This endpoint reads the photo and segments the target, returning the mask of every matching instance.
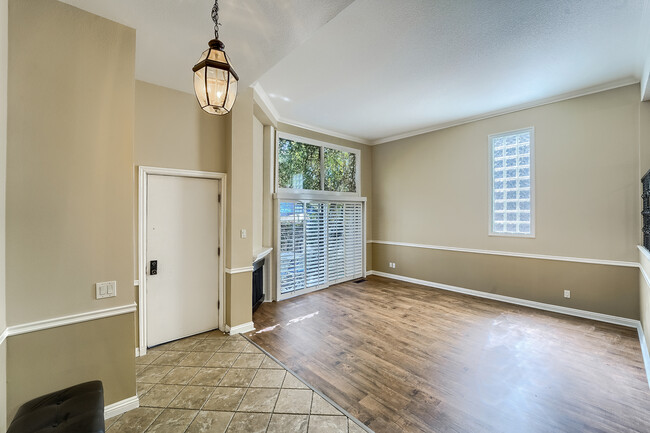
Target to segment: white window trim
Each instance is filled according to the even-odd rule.
[[[276,170],[276,180],[275,191],[282,196],[289,195],[300,198],[313,198],[317,197],[321,199],[332,198],[357,197],[361,197],[361,179],[360,175],[361,161],[361,151],[358,149],[337,145],[325,142],[278,131],[276,135],[276,146],[275,150]],[[282,139],[289,140],[320,147],[338,150],[355,154],[355,176],[356,192],[342,192],[318,190],[313,190],[286,188],[279,188],[279,141]],[[325,174],[324,165],[324,150],[321,150],[320,155],[321,188],[324,188],[324,178]]]
[[[536,226],[535,186],[535,130],[533,126],[524,128],[488,135],[488,159],[489,163],[488,178],[488,190],[489,200],[488,219],[488,235],[493,237],[526,238],[536,238]],[[493,181],[494,159],[494,154],[492,146],[493,139],[496,138],[520,133],[530,131],[530,192],[531,234],[497,233],[493,231],[493,212],[494,206]]]

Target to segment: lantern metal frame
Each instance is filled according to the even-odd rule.
[[[226,108],[229,98],[229,94],[231,90],[231,82],[230,75],[235,78],[236,84],[239,80],[239,77],[232,66],[225,52],[225,44],[219,40],[219,31],[218,13],[219,9],[218,4],[218,0],[216,0],[212,12],[212,18],[214,22],[214,26],[215,38],[209,41],[208,46],[208,50],[202,54],[202,58],[192,69],[195,75],[200,69],[205,69],[203,76],[203,87],[200,91],[205,92],[205,96],[206,106],[203,105],[195,87],[195,95],[202,109],[208,113],[222,115],[227,114],[234,105],[237,94],[235,93],[230,110]],[[211,101],[211,96],[208,90],[208,68],[217,69],[228,72],[228,79],[226,80],[225,93],[223,97],[223,104],[215,103],[220,101]],[[218,61],[211,58],[211,52],[214,50],[220,51],[225,62]],[[211,107],[215,112],[213,113],[205,108]],[[233,91],[237,92],[238,88]]]

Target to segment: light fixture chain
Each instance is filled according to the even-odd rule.
[[[212,9],[211,17],[214,22],[214,25],[215,39],[219,39],[219,26],[222,25],[218,22],[219,18],[219,11],[218,0],[215,0],[215,3]]]

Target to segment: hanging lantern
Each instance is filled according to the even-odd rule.
[[[229,113],[234,104],[237,93],[238,76],[234,70],[224,50],[225,46],[218,38],[218,4],[216,0],[212,12],[212,18],[215,24],[215,38],[208,43],[209,48],[203,52],[199,61],[193,68],[194,74],[194,88],[197,99],[202,109],[211,114],[223,115]]]

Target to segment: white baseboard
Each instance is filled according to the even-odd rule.
[[[439,283],[388,273],[377,271],[371,271],[373,275],[389,278],[421,285],[470,295],[533,308],[573,316],[585,318],[619,325],[628,327],[637,328],[639,323],[638,320],[615,316],[583,310],[549,304],[517,298],[470,289]]]
[[[104,418],[108,419],[116,416],[139,407],[139,399],[137,395],[106,406],[105,407],[105,413]]]
[[[639,321],[637,326],[637,330],[639,337],[642,352],[646,374],[647,379],[650,387],[650,354],[648,350],[647,344],[642,325],[643,324]]]
[[[231,335],[244,333],[249,332],[255,330],[254,324],[253,322],[249,322],[239,325],[235,326],[231,328],[230,326],[226,325],[225,327],[225,331]]]
[[[140,350],[137,346],[135,349],[135,357],[139,357],[140,355]]]

